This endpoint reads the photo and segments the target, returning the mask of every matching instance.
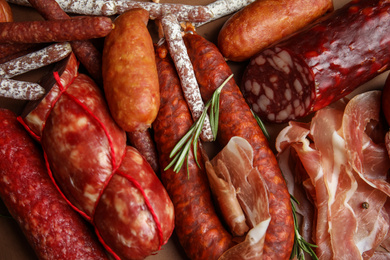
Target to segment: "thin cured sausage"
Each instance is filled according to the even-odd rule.
[[[40,259],[109,259],[90,227],[66,202],[61,196],[49,177],[46,167],[42,151],[17,120],[16,114],[6,109],[0,109],[0,195],[2,200],[15,220],[19,225],[30,244]]]
[[[364,1],[354,0],[337,10],[316,24],[276,45],[257,54],[252,58],[243,75],[241,89],[247,101],[255,112],[264,120],[280,123],[304,117],[310,113],[316,111],[345,96],[361,85],[389,68],[390,60],[390,2],[379,0]]]
[[[293,217],[291,209],[290,198],[285,181],[279,168],[274,154],[269,147],[268,142],[241,93],[234,80],[230,80],[223,88],[220,97],[220,110],[218,136],[217,138],[221,146],[225,146],[233,136],[239,136],[244,138],[252,145],[254,152],[254,167],[257,167],[267,185],[269,194],[269,209],[271,217],[271,221],[266,233],[264,248],[264,259],[288,259],[291,253],[294,237]],[[199,35],[194,32],[188,32],[184,37],[188,52],[192,62],[200,88],[202,96],[204,100],[209,100],[215,91],[232,73],[224,58],[216,46]]]
[[[209,186],[204,166],[198,168],[191,150],[188,157],[188,173],[185,165],[177,174],[171,168],[161,173],[161,178],[171,198],[175,208],[175,230],[180,242],[189,258],[195,260],[217,259],[224,252],[233,245],[230,234],[225,230],[214,209]],[[181,89],[180,80],[176,72],[174,64],[169,55],[165,56],[166,52],[166,46],[162,45],[156,49],[156,55],[161,93],[161,106],[157,117],[153,125],[154,135],[159,156],[160,168],[164,170],[171,160],[169,156],[170,152],[176,144],[186,133],[193,123],[191,115]],[[202,155],[198,154],[199,165],[203,165]]]

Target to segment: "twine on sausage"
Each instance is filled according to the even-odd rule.
[[[95,211],[103,194],[114,174],[117,174],[127,179],[142,195],[145,203],[156,225],[156,231],[159,241],[159,251],[164,243],[162,227],[157,215],[154,210],[142,186],[132,177],[118,170],[126,153],[118,160],[115,155],[113,141],[108,133],[107,129],[101,120],[84,104],[74,96],[66,92],[68,88],[74,81],[78,74],[64,87],[61,82],[61,79],[57,71],[53,73],[53,74],[60,90],[58,95],[51,104],[50,111],[51,111],[62,95],[65,95],[77,104],[101,126],[107,138],[110,147],[112,171],[111,173],[105,181],[103,186],[99,193],[98,197],[95,203],[91,216],[88,215],[83,211],[75,206],[66,196],[62,191],[55,179],[51,170],[49,161],[45,150],[43,149],[44,158],[48,174],[54,185],[64,199],[71,208],[77,212],[84,218],[93,225],[96,234],[98,239],[104,247],[116,260],[120,260],[120,258],[106,243],[94,223],[94,219]],[[40,143],[42,138],[33,132],[20,116],[17,119],[32,136]],[[48,112],[43,124],[42,129],[45,128],[47,120],[50,115],[50,112]]]

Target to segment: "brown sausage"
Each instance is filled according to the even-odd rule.
[[[0,195],[7,208],[20,227],[39,259],[108,259],[102,247],[86,223],[66,202],[57,190],[49,177],[42,152],[35,141],[31,138],[19,123],[14,113],[5,109],[0,109]]]
[[[19,57],[41,48],[45,46],[47,44],[37,43],[2,43],[4,44],[0,44],[0,63],[3,63],[8,61]]]
[[[191,259],[217,259],[225,251],[232,246],[231,236],[223,227],[214,209],[212,202],[207,178],[204,167],[200,168],[197,166],[192,152],[189,153],[188,162],[189,171],[187,176],[187,171],[186,166],[183,166],[179,173],[175,173],[171,168],[161,173],[161,178],[171,198],[175,208],[175,229],[181,243],[187,255]],[[165,46],[161,46],[156,49],[156,55],[161,93],[161,106],[157,117],[153,125],[155,140],[159,155],[160,168],[163,169],[170,163],[169,153],[180,139],[189,129],[193,123],[191,115],[180,86],[180,81],[170,56],[160,57],[161,54],[166,53]],[[201,165],[204,165],[200,154],[197,155]]]
[[[147,25],[149,18],[149,13],[143,9],[133,9],[122,14],[114,21],[115,27],[105,40],[103,52],[103,65],[102,65],[104,89],[107,101],[112,115],[115,120],[125,131],[130,132],[144,130],[150,127],[157,115],[160,100],[158,78],[154,55],[153,42],[148,30]]]
[[[241,93],[234,80],[230,80],[223,88],[220,97],[220,113],[218,135],[218,141],[223,147],[227,144],[231,137],[238,136],[245,138],[252,146],[254,150],[254,166],[258,168],[267,185],[269,193],[269,208],[271,217],[271,221],[267,230],[264,248],[264,259],[289,259],[293,244],[294,238],[294,231],[292,211],[290,201],[290,196],[288,192],[286,183],[278,166],[275,156],[269,146],[268,142]],[[232,73],[224,58],[216,46],[199,35],[194,32],[185,34],[184,38],[195,72],[199,84],[203,99],[207,101],[210,99],[213,93]]]
[[[40,21],[5,22],[0,24],[0,43],[32,43],[55,42],[66,41],[81,40],[104,37],[112,30],[112,22],[110,18],[106,17],[89,17],[77,17],[70,19],[62,20]]]
[[[236,13],[226,21],[219,33],[218,38],[218,46],[223,55],[229,60],[234,61],[243,61],[248,59],[265,47],[298,30],[311,22],[328,11],[333,10],[333,5],[331,0],[257,0]]]
[[[9,5],[6,1],[7,0],[0,0],[0,22],[12,22],[13,20],[13,16],[11,8]]]
[[[100,52],[94,45],[90,40],[85,40],[81,41],[72,41],[71,43],[72,49],[75,54],[77,58],[86,69],[91,77],[95,80],[98,85],[102,85],[102,73],[101,69],[102,61],[102,56]],[[70,19],[70,16],[62,10],[58,3],[54,0],[29,0],[29,3],[47,20]]]

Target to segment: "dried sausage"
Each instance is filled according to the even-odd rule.
[[[13,20],[13,15],[10,7],[6,0],[0,0],[0,22],[12,22]]]
[[[171,168],[161,173],[161,178],[171,198],[175,208],[175,230],[181,244],[190,259],[217,259],[224,252],[233,245],[231,235],[225,230],[214,209],[209,186],[204,166],[200,169],[197,165],[194,158],[194,155],[191,150],[188,157],[188,173],[185,165],[177,174]],[[169,55],[165,56],[167,47],[163,45],[156,47],[156,56],[161,93],[161,106],[157,117],[153,125],[154,135],[159,156],[160,168],[164,170],[171,160],[169,157],[170,152],[176,144],[186,133],[193,123],[192,117],[182,92],[180,84],[180,80],[175,69],[175,66]],[[198,154],[200,165],[203,165],[202,155]]]
[[[286,183],[278,166],[275,156],[269,146],[268,142],[251,111],[234,80],[230,80],[223,88],[220,97],[220,113],[219,118],[218,141],[222,147],[226,145],[232,136],[239,136],[247,140],[252,146],[254,150],[254,167],[257,167],[267,185],[269,194],[269,208],[271,217],[271,221],[266,233],[264,249],[264,259],[288,259],[291,253],[294,237],[293,219],[290,201],[290,196],[288,192]],[[232,73],[230,68],[216,46],[199,35],[192,31],[185,34],[184,39],[189,55],[191,59],[200,88],[202,96],[204,100],[209,100],[215,91]]]
[[[153,42],[147,27],[149,16],[148,12],[143,9],[133,9],[121,15],[114,21],[115,27],[105,40],[103,52],[103,68],[102,66],[104,91],[111,113],[116,122],[127,132],[144,130],[150,127],[157,115],[160,100],[157,70],[154,55]]]
[[[40,85],[36,83],[32,83],[24,81],[10,79],[4,78],[0,78],[0,96],[14,99],[23,100],[37,100],[41,98],[42,98],[45,93],[45,90]]]
[[[354,0],[337,10],[316,24],[276,45],[258,53],[252,58],[243,75],[241,89],[247,101],[255,112],[264,120],[280,123],[301,118],[312,112],[316,111],[345,96],[364,83],[388,69],[390,64],[390,29],[388,25],[390,21],[390,2],[378,0],[368,1]]]
[[[220,31],[218,37],[218,46],[223,55],[229,60],[234,61],[243,61],[248,59],[264,48],[307,25],[314,20],[328,11],[333,9],[333,5],[331,0],[257,0],[236,13],[227,20]]]
[[[37,144],[27,133],[19,123],[15,114],[9,110],[0,109],[0,176],[0,195],[7,208],[22,230],[27,239],[40,259],[109,259],[104,250],[91,230],[89,225],[71,208],[61,196],[49,177],[46,167],[42,151]]]
[[[87,16],[83,17],[75,17],[71,19],[61,20],[39,21],[8,22],[0,23],[0,43],[32,43],[55,42],[66,41],[81,40],[104,37],[112,30],[112,22],[110,18],[106,17],[90,17]]]

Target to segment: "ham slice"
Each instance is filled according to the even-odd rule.
[[[379,143],[377,137],[371,138],[366,126],[379,122],[380,104],[380,91],[370,91],[359,95],[348,101],[344,100],[318,111],[309,124],[292,122],[280,132],[276,140],[277,158],[283,173],[288,176],[287,180],[290,193],[295,194],[294,187],[303,187],[304,191],[315,210],[315,218],[312,227],[301,226],[313,233],[313,240],[318,246],[316,252],[319,259],[364,259],[386,257],[390,257],[389,253],[380,249],[382,244],[388,241],[390,224],[389,219],[388,201],[390,196],[387,178],[387,173],[390,168],[390,161],[385,146],[385,138],[383,133]],[[300,232],[305,235],[305,230]]]

